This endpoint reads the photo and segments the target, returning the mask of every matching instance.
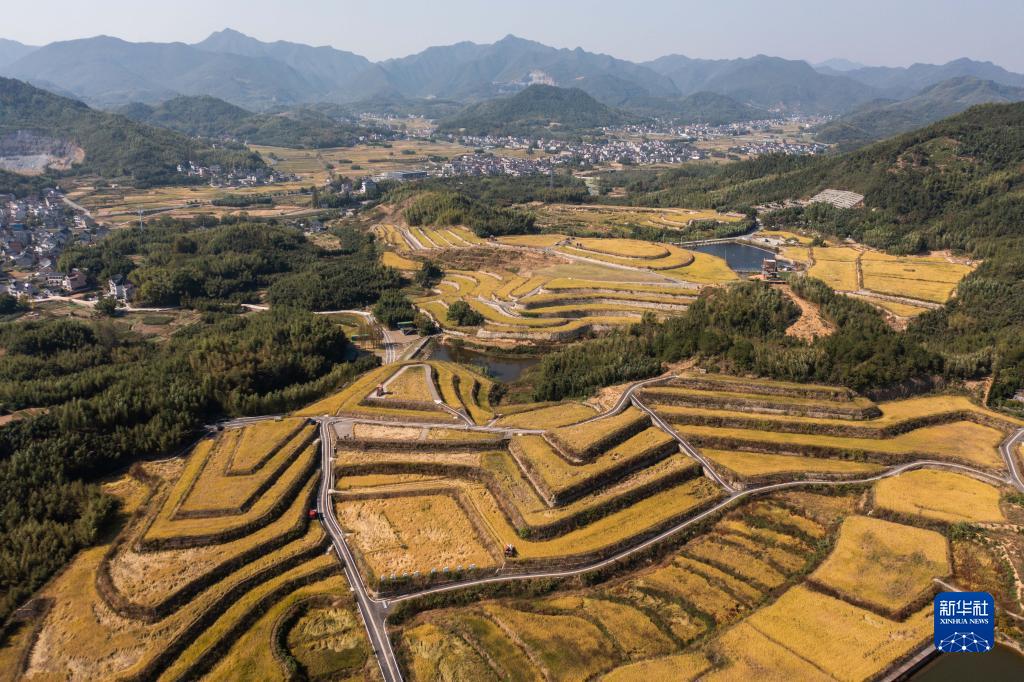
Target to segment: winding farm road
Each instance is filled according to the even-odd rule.
[[[1024,428],[1017,430],[1001,444],[1000,451],[1007,466],[1008,476],[1004,478],[964,465],[934,460],[920,460],[891,467],[880,473],[864,478],[836,480],[809,478],[735,490],[719,475],[712,464],[682,438],[652,410],[645,405],[634,395],[636,390],[664,378],[664,376],[635,383],[624,391],[618,402],[600,417],[616,414],[631,404],[647,413],[658,426],[674,436],[684,451],[702,463],[707,476],[722,486],[728,495],[715,505],[653,536],[598,560],[569,569],[557,570],[541,570],[515,574],[505,574],[460,581],[407,593],[386,599],[373,596],[359,573],[351,550],[336,518],[331,498],[335,441],[331,432],[333,422],[342,420],[326,416],[319,419],[321,437],[322,471],[317,507],[319,517],[343,565],[385,682],[402,681],[402,673],[387,632],[386,620],[390,605],[430,595],[498,583],[548,578],[568,578],[601,569],[628,558],[672,537],[746,498],[778,491],[806,486],[834,486],[873,483],[911,470],[926,468],[944,469],[967,474],[997,485],[1009,484],[1024,492],[1024,486],[1013,450],[1024,442]],[[500,430],[490,426],[470,426],[465,429],[489,432]],[[437,425],[408,422],[408,425],[431,426]]]

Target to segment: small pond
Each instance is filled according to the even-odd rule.
[[[742,243],[734,242],[724,242],[692,247],[688,247],[693,250],[723,258],[731,269],[739,273],[760,272],[762,268],[762,261],[766,258],[773,258],[777,255],[768,250]]]
[[[510,356],[498,353],[492,353],[466,348],[459,348],[432,340],[423,351],[422,358],[443,361],[451,361],[481,368],[488,377],[504,382],[515,382],[528,369],[539,363],[540,357]]]

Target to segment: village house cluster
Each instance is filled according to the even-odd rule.
[[[823,153],[829,149],[828,145],[815,142],[804,142],[785,140],[765,140],[761,141],[744,143],[730,147],[727,151],[734,154],[755,156],[769,154],[781,154],[794,156],[813,155]]]
[[[58,269],[58,259],[69,243],[94,244],[110,232],[107,228],[97,225],[65,203],[62,193],[57,189],[47,189],[37,196],[16,199],[11,195],[0,195],[0,279],[0,293],[29,298],[80,292],[90,288],[88,274],[75,268],[65,273]],[[121,278],[116,288],[107,283],[112,295],[123,301],[129,300],[133,292],[130,284]]]
[[[715,125],[700,123],[679,123],[674,121],[661,119],[639,124],[631,124],[605,130],[610,134],[631,136],[642,135],[659,135],[673,137],[693,142],[708,141],[782,129],[786,126],[797,125],[805,130],[830,120],[832,116],[792,116],[786,117],[754,120]]]
[[[299,177],[293,174],[282,173],[271,168],[241,169],[225,169],[217,164],[204,166],[191,162],[177,165],[177,172],[188,177],[198,177],[208,180],[210,187],[253,187],[285,182],[299,181]]]

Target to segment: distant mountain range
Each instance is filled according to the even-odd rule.
[[[903,99],[912,96],[931,85],[954,78],[966,76],[1014,87],[1024,87],[1024,75],[1011,72],[990,62],[981,62],[963,58],[942,65],[914,64],[909,67],[867,67],[845,71],[843,75],[875,90],[880,97]]]
[[[666,116],[688,115],[684,98],[697,93],[714,93],[756,109],[806,113],[844,113],[880,98],[904,99],[933,84],[959,76],[970,76],[1016,87],[1024,85],[1024,77],[987,62],[962,59],[943,65],[916,65],[906,68],[866,67],[844,60],[830,60],[813,67],[805,62],[761,55],[742,59],[708,60],[672,55],[641,64],[583,50],[558,49],[510,35],[490,45],[465,42],[431,48],[406,57],[376,62],[343,50],[282,41],[263,42],[227,28],[198,43],[132,43],[106,36],[59,42],[37,48],[0,40],[0,74],[18,78],[61,94],[77,97],[95,106],[111,108],[135,102],[154,104],[182,95],[210,95],[252,111],[267,111],[315,103],[387,105],[403,108],[439,101],[467,104],[518,92],[533,84],[578,88],[607,106]]]
[[[870,103],[846,115],[820,126],[816,132],[816,137],[824,142],[837,143],[843,146],[857,146],[921,127],[936,121],[959,113],[977,104],[990,103],[1006,103],[1024,101],[1024,88],[1005,85],[969,76],[959,76],[928,86],[912,97],[899,101],[883,100]]]

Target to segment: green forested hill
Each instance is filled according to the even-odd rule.
[[[959,113],[977,104],[1015,102],[1024,100],[1024,88],[1006,85],[969,76],[962,76],[931,85],[908,99],[892,102],[872,103],[820,126],[815,132],[817,139],[830,143],[836,143],[848,148],[862,145],[927,125],[933,122]]]
[[[217,149],[179,133],[138,123],[126,117],[95,110],[78,101],[59,96],[14,79],[0,78],[0,136],[19,131],[26,131],[52,138],[70,141],[84,150],[86,159],[77,168],[111,178],[129,178],[135,184],[141,186],[178,182],[182,178],[175,173],[177,164],[190,160],[202,163],[217,163],[229,167],[255,167],[263,164],[259,156],[243,149]]]
[[[615,125],[626,120],[623,114],[599,102],[583,91],[575,88],[561,88],[544,85],[532,85],[513,96],[490,100],[471,105],[457,115],[442,122],[438,130],[442,132],[462,132],[472,135],[528,135],[542,133],[547,135],[570,134],[593,131],[603,126]]]
[[[909,328],[908,335],[941,356],[947,376],[973,379],[992,373],[995,377],[990,397],[992,403],[1019,410],[1022,404],[1009,400],[1024,382],[1024,103],[982,105],[927,127],[841,156],[812,158],[768,157],[717,168],[687,168],[659,173],[634,173],[627,185],[631,202],[663,205],[741,207],[790,198],[806,198],[825,188],[853,190],[865,195],[866,209],[841,210],[816,205],[767,214],[766,222],[808,228],[823,233],[852,239],[893,252],[907,253],[950,248],[984,260],[981,266],[960,284],[956,297],[940,310],[920,316]]]
[[[292,110],[274,114],[257,114],[211,96],[180,96],[154,106],[141,103],[130,104],[118,109],[118,113],[142,123],[209,138],[228,138],[253,144],[307,148],[320,148],[350,146],[357,143],[359,136],[371,132],[365,127],[336,121],[325,114],[308,108]]]

